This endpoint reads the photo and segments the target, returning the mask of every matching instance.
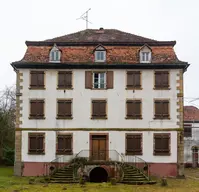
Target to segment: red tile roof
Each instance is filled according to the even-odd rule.
[[[184,121],[199,121],[199,109],[197,107],[193,106],[184,106]]]

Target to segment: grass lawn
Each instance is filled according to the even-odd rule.
[[[25,177],[16,177],[12,176],[13,174],[13,168],[11,167],[0,167],[0,192],[30,192],[43,192],[41,191],[48,192],[58,192],[62,191],[79,192],[199,192],[199,180],[187,179],[183,180],[173,179],[168,179],[168,186],[166,187],[161,187],[159,181],[157,184],[153,185],[142,185],[138,186],[134,185],[128,185],[118,184],[115,186],[110,185],[110,183],[99,183],[101,184],[88,183],[87,182],[85,186],[81,186],[78,184],[47,184],[39,183],[40,178],[36,178],[37,181],[36,184],[28,184],[29,182],[29,178]],[[66,190],[63,189],[66,188]]]

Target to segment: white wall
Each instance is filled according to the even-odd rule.
[[[23,86],[22,95],[23,104],[19,105],[23,108],[22,112],[22,116],[20,119],[22,122],[21,128],[178,128],[177,123],[177,115],[176,108],[177,96],[176,83],[178,70],[170,70],[170,82],[171,90],[153,90],[154,86],[154,70],[142,70],[142,86],[143,90],[135,90],[135,93],[131,90],[125,90],[126,84],[126,70],[114,70],[114,89],[104,90],[93,90],[85,89],[85,70],[73,70],[74,89],[65,91],[56,89],[57,85],[57,72],[54,70],[46,70],[46,90],[29,90],[29,69],[24,69],[19,71],[23,73],[23,82],[19,85]],[[56,98],[73,98],[73,120],[56,120]],[[125,118],[126,98],[137,98],[142,99],[142,110],[143,120],[126,120]],[[163,98],[170,99],[170,112],[171,120],[153,120],[154,110],[153,98]],[[99,98],[104,98],[108,100],[108,120],[91,120],[91,99],[97,99]],[[45,99],[45,120],[29,120],[29,99],[40,98]]]
[[[173,163],[177,162],[177,132],[173,131],[169,132],[160,132],[163,133],[171,133],[171,155],[169,156],[154,156],[153,153],[153,135],[155,132],[150,131],[148,132],[142,132],[143,134],[143,155],[139,156],[137,156],[141,158],[147,162],[160,163]],[[55,159],[56,157],[56,133],[53,131],[46,131],[45,134],[45,155],[29,155],[28,152],[28,131],[23,131],[22,134],[22,161],[27,162],[49,162]],[[82,150],[89,150],[90,143],[89,142],[89,134],[95,132],[80,131],[77,131],[73,132],[73,153],[76,154],[80,152]],[[121,154],[125,154],[125,134],[129,132],[116,131],[112,131],[110,132],[109,133],[109,150],[115,150]],[[108,133],[108,131],[104,131],[103,133]],[[134,132],[137,133],[141,133],[139,132]]]

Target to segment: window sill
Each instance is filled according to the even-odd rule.
[[[73,90],[73,88],[67,88],[67,87],[65,88],[61,88],[57,87],[57,90]]]
[[[160,154],[156,153],[153,153],[154,156],[170,156],[172,154],[168,153]]]
[[[61,152],[56,152],[56,155],[73,155],[73,153]]]
[[[46,88],[44,87],[29,87],[30,90],[46,90]]]
[[[41,153],[36,153],[28,152],[28,155],[45,155],[45,152]]]
[[[142,156],[143,155],[142,151],[141,153],[134,152],[136,153],[131,152],[133,153],[125,153],[126,156],[131,156],[138,155]]]
[[[143,88],[142,87],[138,88],[132,87],[127,87],[124,89],[129,90],[142,90]]]
[[[171,88],[170,87],[166,88],[168,87],[158,88],[154,87],[153,90],[171,90]]]
[[[107,88],[92,88],[92,90],[107,90]]]
[[[125,119],[130,119],[133,120],[131,119],[136,120],[142,120],[144,118],[140,117],[125,117]]]
[[[109,118],[106,117],[91,117],[92,120],[105,120]]]
[[[157,120],[171,120],[171,118],[170,117],[164,118],[160,118],[156,117],[152,119]]]
[[[29,117],[30,120],[43,120],[47,118],[44,117],[39,117],[41,118],[33,117]]]
[[[56,119],[60,120],[64,119],[63,120],[65,119],[66,121],[66,119],[71,120],[74,118],[72,117],[56,117]]]

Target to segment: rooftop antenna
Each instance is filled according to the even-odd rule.
[[[88,29],[88,23],[92,24],[88,19],[88,12],[92,9],[90,8],[78,18],[77,19],[77,20],[81,19],[86,21],[86,29]]]

